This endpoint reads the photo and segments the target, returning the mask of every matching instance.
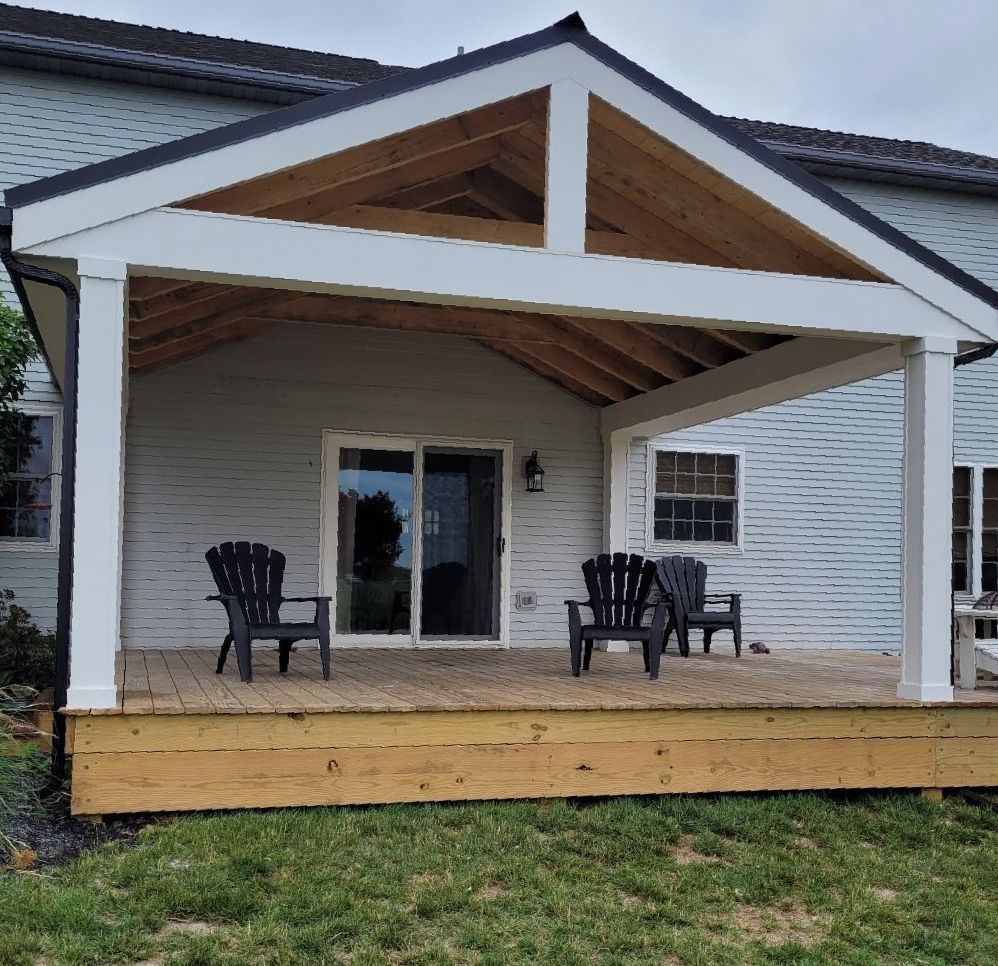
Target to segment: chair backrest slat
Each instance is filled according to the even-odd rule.
[[[629,555],[619,553],[614,555],[602,554],[585,562],[582,569],[596,625],[605,628],[640,628],[645,604],[655,575],[655,563],[635,554]]]
[[[662,558],[658,564],[658,573],[660,581],[664,588],[672,594],[675,606],[687,613],[704,611],[707,567],[703,562],[691,557],[677,556]]]
[[[634,626],[635,612],[635,605],[642,568],[642,559],[639,555],[633,554],[627,560],[626,589],[624,599],[624,606],[623,621],[626,626]]]
[[[601,554],[596,559],[596,564],[600,587],[598,600],[594,601],[600,608],[600,615],[599,622],[605,627],[613,627],[612,582],[612,570],[611,559],[608,554]]]
[[[613,626],[618,627],[625,626],[625,612],[626,584],[628,557],[623,553],[614,553],[612,557],[611,565],[612,575],[612,616]]]
[[[220,594],[236,596],[247,622],[252,624],[278,623],[286,560],[285,555],[262,544],[240,541],[223,543],[206,551],[205,557]]]

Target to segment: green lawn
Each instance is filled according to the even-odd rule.
[[[612,800],[588,805],[559,802],[293,810],[184,817],[147,828],[130,848],[108,844],[57,870],[0,879],[0,963],[144,963],[168,964],[317,963],[541,963],[560,964],[627,963],[998,963],[998,822],[994,813],[951,798],[940,806],[911,795],[843,798],[789,795]]]

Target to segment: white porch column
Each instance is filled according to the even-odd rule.
[[[544,242],[546,248],[573,253],[583,253],[585,249],[588,136],[588,90],[571,80],[563,80],[552,84],[549,91],[546,162]]]
[[[125,291],[127,270],[124,262],[90,258],[79,259],[80,290],[80,339],[78,361],[76,481],[74,519],[73,586],[70,629],[70,677],[67,701],[70,707],[111,708],[116,705],[115,660],[120,644],[121,543],[126,366],[125,342],[127,325]]]
[[[953,432],[953,362],[957,347],[954,339],[924,338],[905,344],[905,399],[902,528],[902,612],[903,618],[902,673],[897,693],[899,697],[923,701],[949,701],[954,697],[950,679],[951,657],[951,595]]]

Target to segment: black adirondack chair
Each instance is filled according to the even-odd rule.
[[[329,597],[282,597],[282,587],[286,561],[285,555],[262,544],[242,541],[224,543],[209,550],[205,556],[219,592],[205,599],[219,601],[225,606],[229,621],[229,631],[223,642],[215,672],[222,673],[229,649],[234,642],[241,681],[252,682],[251,642],[257,640],[275,640],[279,642],[279,668],[282,673],[287,671],[292,644],[300,640],[318,640],[323,678],[329,680],[329,638],[330,634]],[[281,620],[280,607],[287,603],[316,603],[315,617],[312,622],[286,622]]]
[[[585,562],[582,567],[589,599],[584,602],[570,600],[565,602],[568,606],[572,675],[578,677],[582,669],[589,670],[594,641],[605,640],[641,641],[643,648],[645,669],[653,680],[658,678],[668,608],[664,605],[649,605],[647,599],[656,574],[656,563],[635,554],[618,553],[613,555],[602,554]],[[582,624],[581,609],[584,605],[593,612],[593,624]],[[642,626],[643,616],[649,606],[656,608],[650,626]]]
[[[673,628],[676,630],[680,651],[684,657],[689,656],[689,629],[696,628],[703,629],[704,651],[709,653],[713,634],[719,630],[732,630],[736,656],[741,656],[741,594],[706,594],[707,567],[702,561],[679,555],[658,560],[657,573],[660,588],[671,596],[671,616],[665,636],[665,646]],[[727,603],[727,610],[706,610],[711,603]]]

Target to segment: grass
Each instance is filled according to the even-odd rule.
[[[131,847],[105,845],[46,875],[0,878],[0,962],[7,964],[119,963],[192,964],[298,963],[411,964],[774,963],[981,963],[998,961],[998,824],[993,813],[952,798],[940,806],[911,795],[835,798],[813,795],[620,799],[585,805],[556,802],[291,810],[188,816],[146,828]]]

